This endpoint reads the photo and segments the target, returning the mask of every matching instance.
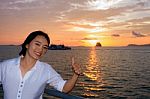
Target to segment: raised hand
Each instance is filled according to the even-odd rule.
[[[74,58],[73,56],[72,59],[72,68],[74,72],[76,75],[80,75],[82,73],[81,66],[80,65],[75,63]]]

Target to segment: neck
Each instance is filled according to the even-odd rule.
[[[23,78],[27,71],[28,73],[29,69],[30,71],[31,69],[35,64],[37,60],[34,59],[30,57],[26,56],[22,58],[21,57],[20,66],[22,76]]]
[[[27,54],[26,57],[25,55],[22,59],[21,57],[21,67],[30,69],[31,68],[34,66],[37,60],[28,56]]]

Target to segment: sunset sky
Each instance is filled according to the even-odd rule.
[[[21,44],[30,32],[37,30],[41,30],[45,32],[49,35],[51,39],[51,43],[56,44],[64,44],[68,46],[94,46],[97,42],[101,42],[102,46],[125,46],[129,44],[150,44],[150,0],[0,0],[0,45],[9,44]]]

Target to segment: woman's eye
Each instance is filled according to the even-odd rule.
[[[44,49],[48,49],[48,47],[43,47]]]
[[[40,46],[40,44],[36,43],[34,44]]]

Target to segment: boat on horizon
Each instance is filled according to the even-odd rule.
[[[59,45],[51,44],[48,49],[51,50],[71,50],[71,47],[70,47],[63,45]]]

